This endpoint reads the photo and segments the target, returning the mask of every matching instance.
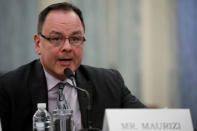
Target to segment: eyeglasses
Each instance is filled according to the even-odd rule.
[[[49,42],[55,46],[59,46],[64,44],[66,39],[70,40],[69,41],[69,44],[72,46],[77,46],[81,45],[84,41],[86,41],[85,37],[79,36],[74,36],[66,38],[62,35],[56,35],[49,37],[46,36],[41,33],[39,33],[40,36],[49,41]]]

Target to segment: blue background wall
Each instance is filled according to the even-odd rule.
[[[178,3],[178,24],[179,34],[178,32],[179,40],[179,73],[180,71],[179,80],[179,86],[181,90],[181,106],[184,108],[190,108],[192,115],[194,126],[197,127],[197,0],[179,0]]]

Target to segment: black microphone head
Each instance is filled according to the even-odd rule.
[[[69,78],[74,77],[74,75],[71,69],[69,68],[65,68],[64,71],[64,73],[68,79]]]

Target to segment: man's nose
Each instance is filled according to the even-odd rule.
[[[72,48],[72,47],[70,43],[68,38],[65,38],[65,40],[63,44],[63,49],[67,50],[71,50]]]

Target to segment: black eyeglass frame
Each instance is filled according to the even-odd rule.
[[[50,42],[54,39],[49,37],[48,37],[42,34],[43,33],[38,33],[40,36],[47,40],[52,44],[56,46],[59,46],[65,43],[65,40],[68,39],[70,45],[73,46],[78,46],[82,44],[82,43],[86,41],[85,37],[84,36],[79,38],[82,38],[81,42],[78,44],[74,44],[71,42],[71,38],[74,38],[72,37],[67,37],[69,38],[63,37],[64,38],[62,42],[63,43],[57,44],[52,43],[54,42]]]

